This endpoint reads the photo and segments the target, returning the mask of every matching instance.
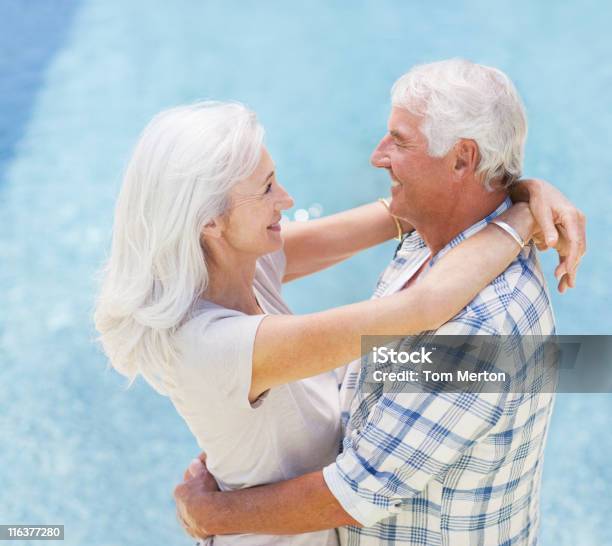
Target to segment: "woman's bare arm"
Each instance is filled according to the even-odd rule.
[[[283,235],[287,265],[283,283],[320,271],[342,261],[361,251],[381,243],[397,235],[397,228],[394,220],[380,203],[373,203],[319,219],[306,222],[291,222],[283,225]],[[533,235],[539,249],[556,248],[559,255],[559,264],[554,272],[559,282],[558,290],[563,293],[566,288],[574,286],[578,264],[586,249],[586,220],[584,214],[577,208],[556,188],[543,180],[525,178],[511,188],[510,197],[515,201],[527,201],[541,231]],[[398,219],[405,234],[413,229],[406,219]],[[559,251],[562,243],[565,247],[564,252]]]
[[[382,204],[377,202],[352,209],[323,218],[304,222],[291,222],[283,224],[282,229],[287,264],[283,283],[324,269],[348,258],[358,252],[381,243],[398,235],[396,223]],[[413,229],[407,222],[402,220],[403,233]]]
[[[361,335],[406,335],[436,329],[451,318],[474,298],[477,293],[508,267],[519,251],[519,245],[497,226],[488,226],[447,253],[418,284],[391,296],[358,303],[307,315],[280,315],[268,316],[260,323],[254,346],[250,400],[254,400],[267,389],[327,371],[360,357]],[[525,240],[529,240],[535,225],[527,204],[520,203],[499,217],[515,228]]]

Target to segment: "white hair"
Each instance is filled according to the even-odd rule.
[[[156,115],[142,132],[126,170],[116,206],[111,253],[102,273],[103,278],[94,316],[101,343],[113,367],[133,382],[139,373],[161,394],[167,394],[173,383],[172,367],[178,355],[172,340],[176,330],[189,316],[194,304],[208,283],[206,257],[201,242],[201,230],[212,219],[227,210],[229,190],[238,182],[253,173],[261,157],[264,132],[255,115],[242,104],[207,101],[173,108]]]
[[[415,66],[395,82],[391,92],[393,105],[404,108],[415,114],[425,116],[420,129],[427,140],[429,156],[440,157],[446,154],[459,139],[472,139],[477,143],[480,155],[477,173],[482,175],[485,186],[490,190],[492,181],[500,182],[498,187],[508,187],[521,177],[524,145],[527,132],[527,124],[525,110],[517,91],[510,79],[500,70],[459,59],[452,59],[439,62]]]

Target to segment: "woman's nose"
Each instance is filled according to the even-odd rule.
[[[283,186],[279,184],[279,188],[281,192],[281,194],[276,204],[276,209],[279,211],[289,209],[294,206],[294,202],[293,198],[289,195]]]

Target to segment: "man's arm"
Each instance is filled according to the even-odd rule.
[[[208,476],[200,474],[185,481],[176,488],[174,494],[180,519],[188,532],[195,537],[214,535],[246,533],[269,534],[297,534],[348,525],[360,525],[342,507],[327,487],[321,471],[317,471],[287,481],[230,492],[213,491]]]

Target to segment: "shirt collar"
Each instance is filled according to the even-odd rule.
[[[464,230],[455,237],[430,260],[428,267],[431,267],[451,249],[459,244],[482,229],[495,218],[507,210],[512,206],[511,198],[507,197],[497,208],[484,218],[478,221]],[[425,242],[419,233],[415,230],[410,235],[406,236],[396,251],[395,257],[407,256],[415,251],[426,247]]]

